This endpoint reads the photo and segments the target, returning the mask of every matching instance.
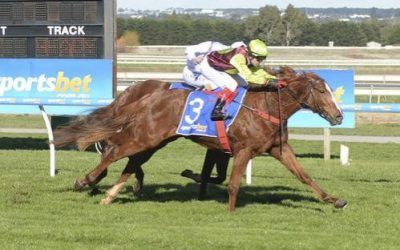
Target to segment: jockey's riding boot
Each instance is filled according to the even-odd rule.
[[[216,102],[215,106],[211,114],[211,120],[214,121],[226,120],[227,118],[226,114],[223,111],[223,109],[225,105],[226,101],[221,98],[218,98]]]
[[[231,89],[225,88],[223,90],[219,92],[217,96],[218,98],[217,100],[214,108],[211,115],[211,120],[214,121],[227,120],[225,119],[229,118],[224,112],[223,110],[225,105],[230,103],[235,97],[236,96],[236,92],[229,90]]]

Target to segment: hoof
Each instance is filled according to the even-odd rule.
[[[193,176],[193,171],[188,169],[185,169],[185,170],[181,172],[181,176],[189,178],[191,178],[192,174]]]
[[[95,195],[101,194],[101,192],[98,187],[93,187],[89,194],[92,196],[97,196]]]
[[[108,197],[105,198],[100,201],[100,205],[108,205],[112,203],[112,199]]]
[[[80,181],[77,179],[74,184],[74,191],[81,191],[85,186],[85,184],[84,184]]]
[[[201,175],[196,173],[195,173],[191,170],[185,169],[187,170],[185,170],[181,172],[181,176],[191,179],[198,183],[202,182],[201,181]]]
[[[141,184],[138,182],[137,181],[133,187],[133,191],[132,189],[134,195],[137,196],[139,195],[142,188],[143,184]]]
[[[342,208],[345,208],[348,204],[349,203],[345,200],[338,199],[338,200],[334,202],[334,207],[336,208],[340,208],[338,209]]]

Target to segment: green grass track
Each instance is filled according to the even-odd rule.
[[[400,244],[400,174],[398,160],[399,144],[370,144],[350,143],[351,165],[343,168],[338,159],[339,143],[332,143],[333,159],[324,163],[322,152],[323,142],[293,141],[293,147],[301,163],[320,186],[330,193],[350,201],[345,210],[338,210],[318,200],[308,187],[302,184],[275,160],[270,157],[259,157],[253,160],[253,183],[249,186],[242,182],[236,214],[227,214],[227,202],[226,181],[223,186],[210,185],[207,201],[197,201],[198,185],[178,175],[186,167],[199,172],[205,150],[189,141],[181,139],[171,144],[156,154],[145,166],[145,186],[140,197],[133,197],[129,184],[111,206],[98,205],[105,192],[117,179],[126,161],[126,159],[111,165],[109,174],[99,185],[101,194],[91,197],[89,188],[82,192],[72,192],[72,185],[75,179],[82,176],[92,169],[99,160],[99,155],[93,152],[57,151],[57,167],[60,173],[54,178],[49,177],[48,163],[49,159],[45,138],[33,137],[23,140],[11,136],[2,138],[0,149],[0,241],[3,249],[220,249],[397,249]]]

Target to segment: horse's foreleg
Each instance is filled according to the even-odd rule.
[[[113,150],[109,150],[111,151],[106,155],[103,154],[101,161],[96,167],[95,169],[94,169],[82,179],[80,180],[76,180],[74,187],[74,191],[78,191],[84,188],[85,186],[90,185],[94,185],[107,175],[107,167],[116,160],[113,156]]]
[[[333,203],[336,208],[340,208],[344,207],[347,203],[346,201],[330,195],[320,188],[312,179],[306,172],[304,168],[301,165],[296,158],[294,153],[291,147],[286,143],[282,145],[282,156],[280,153],[280,148],[276,147],[272,148],[270,153],[273,157],[277,159],[293,174],[303,183],[308,185],[322,200],[326,202]]]
[[[95,171],[99,166],[99,164],[96,168],[86,175],[84,179],[79,180],[79,179],[75,181],[74,188],[75,191],[79,191],[83,189],[85,186],[89,185],[93,186],[100,182],[101,180],[107,176],[107,168],[105,168],[102,172],[98,173],[97,177],[92,175]],[[101,157],[102,161],[108,156],[109,156],[113,148],[109,146],[105,141],[102,146],[102,155]]]
[[[241,180],[245,170],[248,162],[251,158],[252,155],[250,151],[245,149],[240,151],[234,156],[234,158],[233,167],[228,186],[229,201],[228,206],[228,211],[230,212],[234,212],[236,203]]]

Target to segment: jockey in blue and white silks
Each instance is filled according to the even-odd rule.
[[[185,50],[186,64],[183,70],[183,78],[186,83],[197,88],[204,88],[210,90],[212,90],[218,87],[211,81],[205,78],[201,73],[200,64],[206,56],[208,54],[214,51],[224,50],[231,48],[236,48],[242,46],[247,46],[242,42],[238,42],[234,43],[230,46],[225,45],[219,42],[213,41],[207,41],[196,45],[187,46]]]

